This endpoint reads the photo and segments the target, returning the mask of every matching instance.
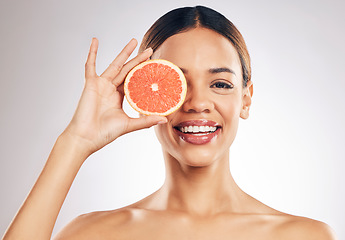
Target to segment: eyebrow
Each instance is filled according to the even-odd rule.
[[[231,69],[226,67],[220,67],[218,68],[210,68],[208,71],[213,74],[225,72],[231,73],[235,75],[236,77],[236,73]],[[180,67],[180,68],[184,74],[188,73],[189,72],[185,69]]]
[[[234,74],[236,76],[235,72],[231,69],[226,67],[222,67],[218,68],[213,68],[209,69],[209,72],[212,73],[217,73],[228,72]]]

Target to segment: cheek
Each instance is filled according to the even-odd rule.
[[[156,125],[154,128],[156,136],[161,145],[164,146],[168,145],[169,142],[171,142],[171,134],[169,133],[168,124],[162,124],[160,125]]]
[[[163,124],[155,125],[154,128],[156,136],[160,143],[162,144],[173,141],[172,137],[173,131],[172,124],[172,120],[177,117],[177,113],[180,110],[176,110],[178,111],[166,116],[166,117],[168,121],[166,124]]]
[[[223,119],[224,123],[224,131],[228,133],[228,137],[233,138],[236,134],[239,122],[241,110],[241,102],[239,98],[230,98],[232,99],[227,99],[226,103],[226,105],[224,101],[223,104],[219,104],[218,106],[218,110]]]
[[[216,105],[217,111],[221,114],[223,118],[228,120],[235,119],[240,117],[241,108],[242,106],[241,99],[239,96],[239,94],[235,94],[235,95],[227,97],[228,98],[221,98],[217,99]]]

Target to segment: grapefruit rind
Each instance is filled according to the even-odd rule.
[[[187,85],[185,77],[181,69],[177,66],[169,61],[162,59],[152,59],[154,60],[149,60],[141,63],[134,67],[127,75],[125,79],[124,86],[124,92],[127,100],[131,107],[137,111],[138,112],[145,115],[155,115],[166,116],[172,113],[178,109],[180,108],[183,103],[184,102],[187,91]],[[181,81],[181,86],[182,90],[180,94],[180,98],[177,104],[167,110],[168,111],[162,112],[156,112],[146,111],[139,107],[137,105],[132,99],[130,96],[130,92],[128,88],[128,86],[133,75],[137,70],[142,68],[147,65],[153,63],[162,64],[167,66],[169,67],[178,73],[179,79],[177,79]]]

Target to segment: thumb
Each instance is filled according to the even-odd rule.
[[[149,116],[142,116],[139,118],[131,118],[128,125],[128,132],[129,132],[142,129],[151,127],[158,124],[163,124],[167,122],[167,118],[162,116],[151,115]]]

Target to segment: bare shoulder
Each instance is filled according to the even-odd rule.
[[[134,213],[133,209],[127,208],[120,209],[111,211],[91,212],[93,213],[84,214],[79,216],[73,220],[62,229],[54,238],[54,240],[60,240],[89,239],[98,239],[102,235],[109,236],[115,234],[117,229],[121,229],[123,226],[128,224],[133,218]]]
[[[262,219],[264,224],[268,224],[269,227],[267,232],[267,236],[272,236],[272,239],[278,239],[283,240],[287,239],[302,240],[337,240],[334,232],[330,226],[323,222],[308,218],[289,214],[282,212],[267,206],[258,201],[258,205],[263,217]]]
[[[286,215],[280,225],[276,228],[276,232],[279,236],[284,237],[280,239],[287,239],[320,240],[335,240],[337,239],[333,231],[330,226],[323,222],[315,220],[308,218],[289,215]]]

